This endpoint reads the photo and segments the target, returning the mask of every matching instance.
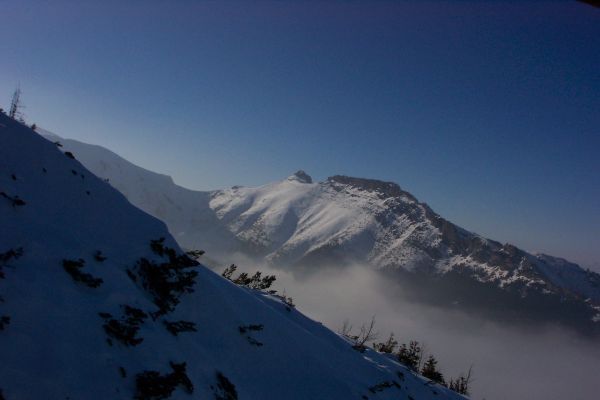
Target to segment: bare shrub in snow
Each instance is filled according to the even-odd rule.
[[[144,258],[140,259],[133,271],[129,269],[127,272],[130,278],[136,282],[140,282],[142,286],[152,297],[153,301],[159,308],[159,310],[151,314],[154,319],[159,316],[173,311],[179,302],[179,296],[185,293],[190,293],[194,291],[195,279],[199,272],[188,269],[200,264],[186,255],[178,255],[174,249],[164,246],[164,238],[156,240],[152,240],[150,246],[154,253],[162,257],[167,257],[168,261],[161,263],[157,263]]]
[[[392,354],[395,350],[398,345],[397,339],[396,341],[393,333],[390,333],[390,335],[387,340],[386,342],[376,343],[373,344],[373,348],[377,351],[383,353]]]
[[[366,344],[378,338],[378,333],[374,330],[375,324],[375,317],[373,316],[369,324],[363,324],[360,329],[357,340],[353,346],[353,348],[361,352],[364,352],[366,348]]]
[[[251,325],[239,326],[239,328],[238,328],[240,333],[243,334],[247,333],[249,331],[262,331],[264,327],[262,324],[249,324]]]
[[[339,334],[345,337],[350,339],[356,337],[351,334],[352,330],[352,326],[349,321],[348,319],[345,319],[342,326],[338,331]]]
[[[466,374],[462,374],[455,379],[450,379],[448,384],[448,388],[460,394],[465,395],[469,395],[469,390],[472,379],[472,366]]]
[[[1,315],[3,316],[0,316],[0,331],[3,331],[5,328],[10,322],[10,317],[5,315]]]
[[[19,258],[23,255],[23,249],[24,248],[20,247],[19,248],[13,249],[12,248],[7,251],[3,253],[0,253],[0,279],[4,279],[5,277],[4,273],[2,269],[2,268],[7,266],[10,264],[8,264],[11,260],[15,260]]]
[[[375,317],[373,316],[371,320],[368,324],[363,324],[359,330],[358,334],[353,334],[352,331],[353,327],[348,320],[345,320],[341,329],[339,332],[341,335],[345,337],[352,342],[352,347],[356,350],[363,353],[366,349],[366,344],[378,338],[378,333],[374,330],[375,326]]]
[[[104,281],[100,278],[94,278],[91,274],[80,271],[83,269],[85,263],[84,259],[72,260],[65,259],[63,262],[63,267],[65,270],[76,282],[80,282],[91,288],[96,288],[100,286]]]
[[[172,372],[164,375],[157,371],[144,371],[136,375],[136,390],[135,399],[142,400],[156,400],[169,398],[177,387],[182,387],[188,394],[192,394],[194,389],[193,385],[186,373],[186,362],[178,363],[169,362]]]
[[[278,294],[277,291],[270,291],[271,294],[279,299],[285,304],[287,311],[291,311],[292,308],[295,308],[295,305],[293,301],[292,297],[286,295],[285,289],[282,294]]]
[[[219,371],[216,372],[217,382],[217,386],[218,390],[215,390],[215,400],[238,400],[238,395],[235,386],[226,376]]]
[[[96,261],[101,262],[105,261],[108,258],[102,254],[102,251],[98,250],[94,253],[94,256],[93,256]]]
[[[249,343],[254,346],[260,347],[264,345],[263,343],[257,340],[253,337],[249,335],[249,332],[253,332],[251,331],[257,332],[262,331],[264,327],[262,324],[249,324],[251,325],[240,326],[238,327],[240,334],[245,335],[246,338]]]
[[[401,387],[399,383],[395,381],[384,381],[373,386],[369,387],[369,391],[374,394],[378,392],[381,392],[387,389],[395,387],[395,388],[400,389],[401,389]]]
[[[182,332],[195,332],[197,331],[195,323],[187,321],[173,321],[173,322],[164,320],[163,323],[168,331],[175,336]]]
[[[9,201],[13,207],[17,207],[26,205],[26,202],[19,197],[18,195],[12,196],[9,195],[4,192],[0,192],[0,197],[2,197]]]
[[[113,318],[111,314],[107,313],[99,313],[100,317],[105,320],[103,327],[108,336],[118,341],[127,346],[135,346],[139,344],[143,341],[143,338],[138,338],[137,334],[141,326],[147,318],[148,316],[143,310],[126,305],[122,305],[124,312],[120,319]],[[112,344],[112,340],[108,339],[109,344]]]

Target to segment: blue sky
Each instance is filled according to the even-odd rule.
[[[416,2],[352,1],[334,2],[298,1],[259,2],[139,1],[0,1],[0,104],[6,108],[17,81],[21,84],[27,119],[60,135],[108,147],[138,165],[173,176],[176,182],[190,188],[209,189],[235,185],[257,185],[282,178],[302,168],[318,180],[339,173],[395,181],[450,220],[493,239],[568,258],[600,270],[600,10],[579,2]]]

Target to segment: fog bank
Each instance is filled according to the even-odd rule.
[[[398,286],[384,280],[377,273],[360,266],[325,269],[307,276],[295,276],[283,269],[270,269],[263,266],[257,267],[249,259],[238,260],[239,271],[261,271],[278,276],[273,288],[290,295],[301,312],[337,331],[347,318],[357,329],[374,315],[381,342],[393,331],[400,343],[414,339],[424,344],[427,352],[435,355],[446,379],[457,376],[473,365],[474,375],[471,398],[492,400],[513,399],[577,400],[596,398],[600,390],[598,371],[600,364],[600,343],[583,338],[575,333],[559,327],[517,327],[476,318],[457,311],[420,304],[402,299]]]

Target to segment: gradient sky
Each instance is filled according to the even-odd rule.
[[[472,231],[531,250],[562,256],[600,271],[600,9],[574,1],[550,2],[423,2],[345,1],[341,2],[291,1],[268,2],[130,1],[0,1],[0,104],[6,108],[17,82],[21,84],[27,119],[60,135],[108,147],[138,165],[170,175],[182,186],[201,189],[264,184],[303,169],[319,180],[338,173],[394,181],[452,221]]]

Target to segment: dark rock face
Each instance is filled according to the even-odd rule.
[[[401,189],[399,185],[395,183],[371,179],[357,178],[340,175],[335,175],[326,179],[330,182],[336,182],[345,185],[349,185],[364,190],[372,192],[379,192],[382,197],[396,197],[405,196],[413,201],[417,202],[417,199],[409,193]]]
[[[300,182],[309,184],[313,183],[312,177],[302,170],[300,170],[293,174],[293,176]]]

